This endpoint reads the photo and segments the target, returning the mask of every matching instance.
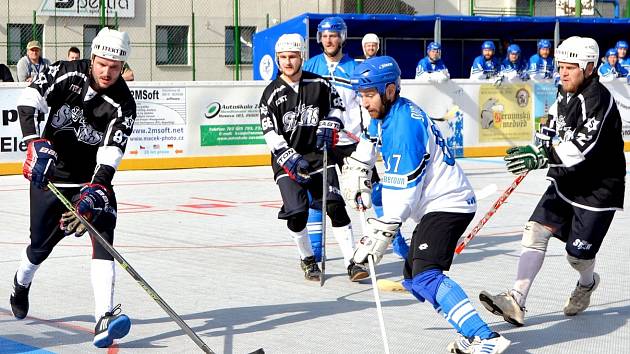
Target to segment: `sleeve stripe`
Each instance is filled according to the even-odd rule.
[[[45,98],[52,92],[56,85],[65,80],[71,77],[76,76],[77,76],[83,79],[83,81],[87,81],[87,77],[86,75],[82,73],[77,71],[73,71],[62,75],[58,77],[52,85],[48,88],[44,94],[44,98]]]

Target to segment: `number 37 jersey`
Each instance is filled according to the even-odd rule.
[[[427,212],[443,212],[470,213],[476,211],[476,202],[474,193],[470,183],[449,149],[438,128],[426,114],[415,104],[406,98],[400,97],[393,104],[387,115],[382,119],[372,119],[369,132],[377,132],[386,171],[382,180],[384,213],[386,218],[396,217],[404,220],[411,218],[418,223]]]

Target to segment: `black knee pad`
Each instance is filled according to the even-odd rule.
[[[348,225],[351,221],[348,215],[345,207],[342,203],[336,202],[332,202],[327,205],[327,213],[331,219],[332,227],[340,227]]]
[[[291,231],[295,232],[299,232],[305,229],[305,228],[307,224],[308,217],[308,213],[300,213],[290,216],[287,220],[287,226]]]

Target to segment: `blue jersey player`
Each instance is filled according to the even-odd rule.
[[[484,41],[481,47],[482,53],[483,54],[475,58],[471,67],[470,76],[471,79],[483,80],[496,79],[497,76],[500,70],[501,64],[499,60],[494,55],[496,51],[496,47],[492,41]]]
[[[361,111],[360,100],[350,84],[350,78],[357,64],[353,59],[343,52],[343,48],[347,35],[347,27],[343,19],[339,17],[326,17],[318,24],[317,41],[322,49],[322,53],[311,58],[304,64],[303,70],[317,74],[328,80],[335,88],[345,103],[345,111],[341,114],[345,130],[350,132],[354,136],[360,136],[365,127]],[[316,209],[310,209],[308,226],[313,248],[317,259],[321,258],[321,212]],[[344,159],[349,156],[356,148],[357,142],[348,134],[341,134],[332,152],[341,169],[344,163]],[[373,196],[364,200],[367,208],[373,203],[376,214],[380,215],[381,210],[379,177],[375,169],[371,176]],[[402,236],[397,238],[394,249],[403,259],[407,256],[408,247]]]
[[[522,59],[521,51],[520,47],[516,44],[510,44],[507,50],[507,57],[502,61],[501,69],[499,74],[502,80],[502,81],[511,82],[526,81],[530,78],[527,70],[528,66]]]
[[[628,77],[628,72],[618,63],[617,50],[614,48],[610,48],[606,53],[605,62],[601,64],[598,70],[598,74],[600,77],[600,82],[608,82],[612,81],[616,78],[621,77]]]
[[[381,218],[368,218],[368,231],[357,246],[353,260],[358,263],[365,263],[368,256],[373,256],[376,263],[380,260],[396,232],[405,220],[412,219],[417,225],[412,236],[410,252],[404,266],[404,287],[422,302],[427,301],[455,328],[460,335],[457,340],[448,345],[451,352],[467,352],[502,353],[510,345],[510,341],[490,329],[477,313],[462,288],[453,280],[442,273],[450,269],[457,241],[473,218],[477,207],[474,193],[470,183],[450,152],[438,128],[422,109],[408,99],[399,96],[401,71],[394,58],[384,56],[369,59],[358,66],[353,76],[353,85],[360,93],[363,105],[373,119],[371,125],[379,126],[376,139],[362,139],[353,157],[368,164],[374,163],[374,140],[380,145],[385,167],[382,191],[384,214]],[[351,185],[342,187],[352,189]]]
[[[551,42],[546,39],[542,39],[538,41],[537,46],[538,53],[531,56],[529,60],[529,65],[528,69],[530,77],[534,80],[552,79],[554,72],[554,63],[553,58],[550,54],[551,48]]]
[[[419,61],[416,68],[416,74],[415,79],[425,82],[434,83],[441,83],[447,81],[450,77],[448,70],[441,58],[441,45],[435,41],[428,44],[426,51],[427,55]]]
[[[616,47],[618,59],[619,64],[627,71],[630,72],[630,60],[627,56],[628,48],[628,44],[625,40],[621,40],[617,42]]]

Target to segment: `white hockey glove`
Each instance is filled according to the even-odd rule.
[[[401,220],[396,220],[388,222],[373,218],[369,218],[367,221],[367,226],[366,235],[361,238],[353,255],[353,261],[358,264],[366,264],[368,255],[373,255],[375,264],[379,263],[388,247],[391,243],[402,224]]]
[[[345,157],[340,180],[343,197],[349,205],[358,210],[359,208],[368,209],[372,206],[371,195],[372,186],[371,184],[372,170],[370,166],[352,157]],[[362,206],[360,206],[357,200],[357,196],[361,196]]]
[[[86,228],[80,221],[71,211],[66,211],[68,212],[63,213],[60,222],[60,227],[65,233],[67,235],[74,233],[76,237],[82,236],[87,230]]]

